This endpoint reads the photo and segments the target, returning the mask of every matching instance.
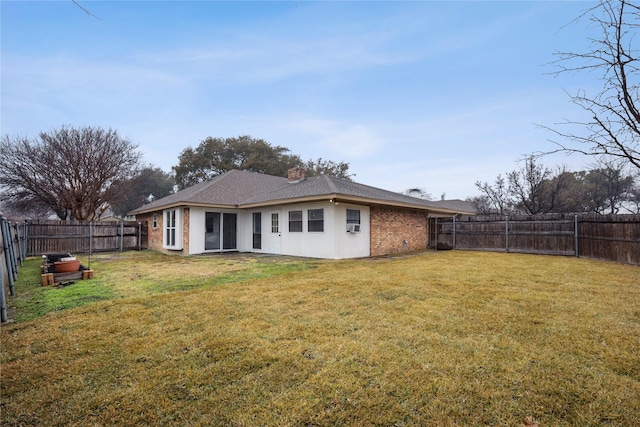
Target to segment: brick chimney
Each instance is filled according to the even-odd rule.
[[[303,167],[297,166],[299,167],[294,167],[288,170],[288,180],[291,184],[292,183],[298,182],[304,180],[306,177],[306,169]]]

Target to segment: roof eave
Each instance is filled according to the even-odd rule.
[[[128,215],[137,215],[161,211],[174,208],[183,207],[200,207],[222,209],[235,209],[239,207],[237,205],[219,204],[204,203],[200,202],[194,202],[180,201],[164,205],[151,207],[147,208],[145,207],[129,212]]]
[[[461,211],[450,209],[435,207],[422,204],[418,204],[371,198],[344,195],[333,193],[335,194],[329,194],[291,198],[244,204],[237,206],[243,209],[248,209],[272,206],[284,205],[296,203],[303,203],[323,201],[338,203],[351,203],[363,205],[373,205],[408,208],[427,211],[434,214],[452,215],[456,214],[471,215],[476,214],[473,212]]]
[[[217,204],[181,201],[159,206],[138,209],[129,213],[131,215],[137,215],[165,210],[180,207],[199,207],[221,209],[252,209],[264,207],[288,205],[298,203],[324,202],[343,203],[350,203],[362,205],[372,205],[407,208],[426,211],[432,214],[452,215],[456,214],[467,215],[474,215],[476,212],[462,211],[419,204],[372,198],[335,194],[330,194],[307,196],[274,200],[270,200],[259,202],[234,205],[224,204]]]

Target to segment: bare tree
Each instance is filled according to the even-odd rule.
[[[573,72],[594,72],[599,74],[603,85],[598,93],[588,93],[584,90],[570,96],[572,102],[586,112],[590,118],[585,121],[566,120],[553,128],[545,126],[565,142],[553,141],[559,148],[553,152],[577,153],[600,156],[604,155],[621,159],[640,169],[640,103],[639,99],[640,85],[640,63],[637,31],[640,26],[640,6],[627,0],[600,0],[598,5],[588,10],[574,21],[579,21],[586,18],[602,32],[600,37],[590,39],[590,50],[584,53],[566,52],[556,52],[558,60],[553,63],[558,67],[554,74]]]
[[[537,163],[534,156],[529,156],[526,160],[523,168],[507,173],[507,179],[510,193],[516,206],[521,210],[528,214],[541,214],[553,212],[557,205],[558,199],[564,185],[563,178],[566,168],[559,168],[555,174],[549,169],[545,167],[541,164]]]
[[[487,200],[482,200],[483,205],[483,209],[492,211],[501,215],[509,212],[511,205],[508,189],[504,178],[502,175],[498,175],[493,185],[488,184],[488,182],[483,183],[479,181],[475,182],[476,187],[487,197]]]
[[[39,138],[31,140],[26,138],[4,136],[0,144],[0,184],[2,191],[3,200],[18,206],[22,200],[51,208],[61,219],[72,218],[78,220],[96,220],[119,195],[119,187],[113,183],[129,179],[136,174],[141,155],[137,150],[137,146],[119,136],[116,130],[90,127],[76,128],[63,126],[59,129],[40,133]]]
[[[489,197],[484,194],[483,195],[471,197],[467,197],[465,201],[471,204],[474,208],[477,214],[490,214],[495,213],[495,209],[494,209]]]

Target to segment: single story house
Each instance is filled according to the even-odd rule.
[[[469,215],[474,213],[470,204],[459,200],[449,201],[429,201],[325,175],[305,178],[305,168],[291,168],[288,178],[237,170],[233,170],[145,205],[131,212],[139,220],[148,222],[150,249],[187,255],[230,251],[251,252],[334,259],[374,256],[428,248],[428,218],[435,216]]]

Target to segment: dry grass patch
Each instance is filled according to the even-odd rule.
[[[314,269],[271,278],[224,284],[220,286],[99,302],[2,329],[2,424],[84,425],[88,424],[155,425],[519,425],[526,415],[543,425],[640,425],[640,270],[636,267],[571,258],[452,251],[427,253],[411,258],[316,262]]]

